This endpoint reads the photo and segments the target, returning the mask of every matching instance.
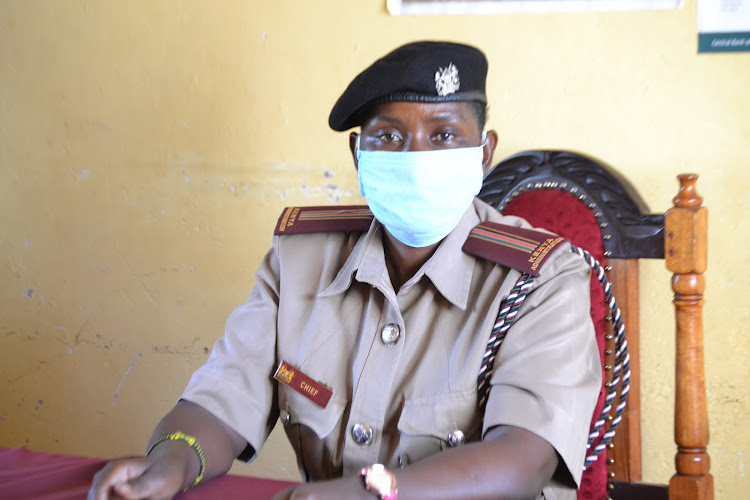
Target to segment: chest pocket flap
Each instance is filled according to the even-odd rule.
[[[478,411],[476,390],[411,399],[406,401],[398,422],[398,429],[402,432],[412,436],[421,436],[440,439],[441,444],[448,443],[450,435],[457,431],[461,431],[465,436],[467,441],[475,440],[479,430],[480,422]]]
[[[305,396],[286,386],[281,386],[279,397],[280,408],[288,414],[289,421],[285,424],[301,424],[313,431],[319,438],[324,438],[329,435],[339,423],[346,405],[346,401],[341,399],[334,393],[324,409]]]

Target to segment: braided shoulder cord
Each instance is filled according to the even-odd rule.
[[[508,330],[515,320],[518,310],[525,299],[533,283],[534,278],[527,273],[523,273],[508,296],[501,304],[499,312],[489,338],[477,381],[478,385],[479,404],[480,412],[484,414],[490,387],[489,383],[493,370],[495,358]]]
[[[630,378],[629,357],[620,310],[611,292],[611,285],[600,263],[584,249],[572,245],[572,251],[584,258],[593,270],[603,289],[613,322],[615,333],[615,363],[612,381],[607,384],[608,391],[605,397],[605,404],[600,415],[592,426],[587,445],[588,450],[583,469],[595,462],[614,437],[616,428],[621,421],[626,404]],[[524,301],[535,279],[524,272],[519,279],[509,295],[501,304],[499,312],[488,341],[477,381],[480,413],[484,414],[491,386],[489,382],[492,374],[496,356],[508,330],[517,317],[518,310]],[[615,414],[609,426],[605,425],[617,394],[617,387],[621,386]],[[592,452],[591,448],[601,435],[600,441]]]
[[[572,251],[578,254],[586,260],[594,272],[602,287],[613,324],[615,351],[615,358],[613,372],[613,380],[606,384],[607,390],[604,407],[592,427],[587,444],[587,455],[583,466],[584,470],[590,465],[595,462],[614,437],[616,429],[620,422],[627,403],[627,398],[630,388],[630,378],[631,374],[629,366],[630,360],[624,326],[619,307],[612,293],[611,286],[601,265],[590,253],[581,248],[573,246]],[[615,411],[608,426],[605,425],[611,410],[617,398]],[[598,445],[591,449],[597,439],[601,439]],[[618,385],[621,393],[617,396]]]

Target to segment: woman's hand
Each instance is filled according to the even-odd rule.
[[[88,500],[99,500],[122,499],[132,500],[141,499],[170,499],[184,488],[185,483],[189,481],[192,466],[190,453],[196,454],[185,442],[165,442],[156,447],[149,457],[133,457],[114,460],[110,462],[94,476],[93,483],[88,495]]]
[[[134,499],[169,499],[187,487],[192,486],[201,469],[201,461],[197,452],[189,443],[181,439],[160,441],[146,458],[133,457],[113,460],[96,474],[87,500]],[[205,456],[205,467],[203,481],[227,473],[233,461],[247,446],[247,442],[236,432],[206,410],[196,404],[181,400],[160,422],[151,439],[151,446],[163,437],[178,431],[193,437],[201,446]]]

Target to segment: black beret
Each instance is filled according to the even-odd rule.
[[[484,54],[476,48],[467,45],[445,42],[422,41],[401,46],[375,62],[361,73],[352,81],[333,107],[329,117],[329,126],[335,131],[344,131],[361,124],[361,113],[370,104],[396,101],[427,102],[476,101],[486,104],[485,86],[488,65]]]

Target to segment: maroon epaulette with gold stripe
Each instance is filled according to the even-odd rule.
[[[301,234],[325,232],[360,232],[367,231],[373,218],[373,214],[366,205],[349,205],[347,206],[322,206],[300,207],[288,207],[284,209],[278,220],[274,233],[276,235]]]
[[[484,222],[473,228],[463,247],[463,251],[468,253],[526,273],[532,276],[539,276],[541,267],[551,254],[552,250],[565,241],[565,238],[540,231],[490,222]]]

